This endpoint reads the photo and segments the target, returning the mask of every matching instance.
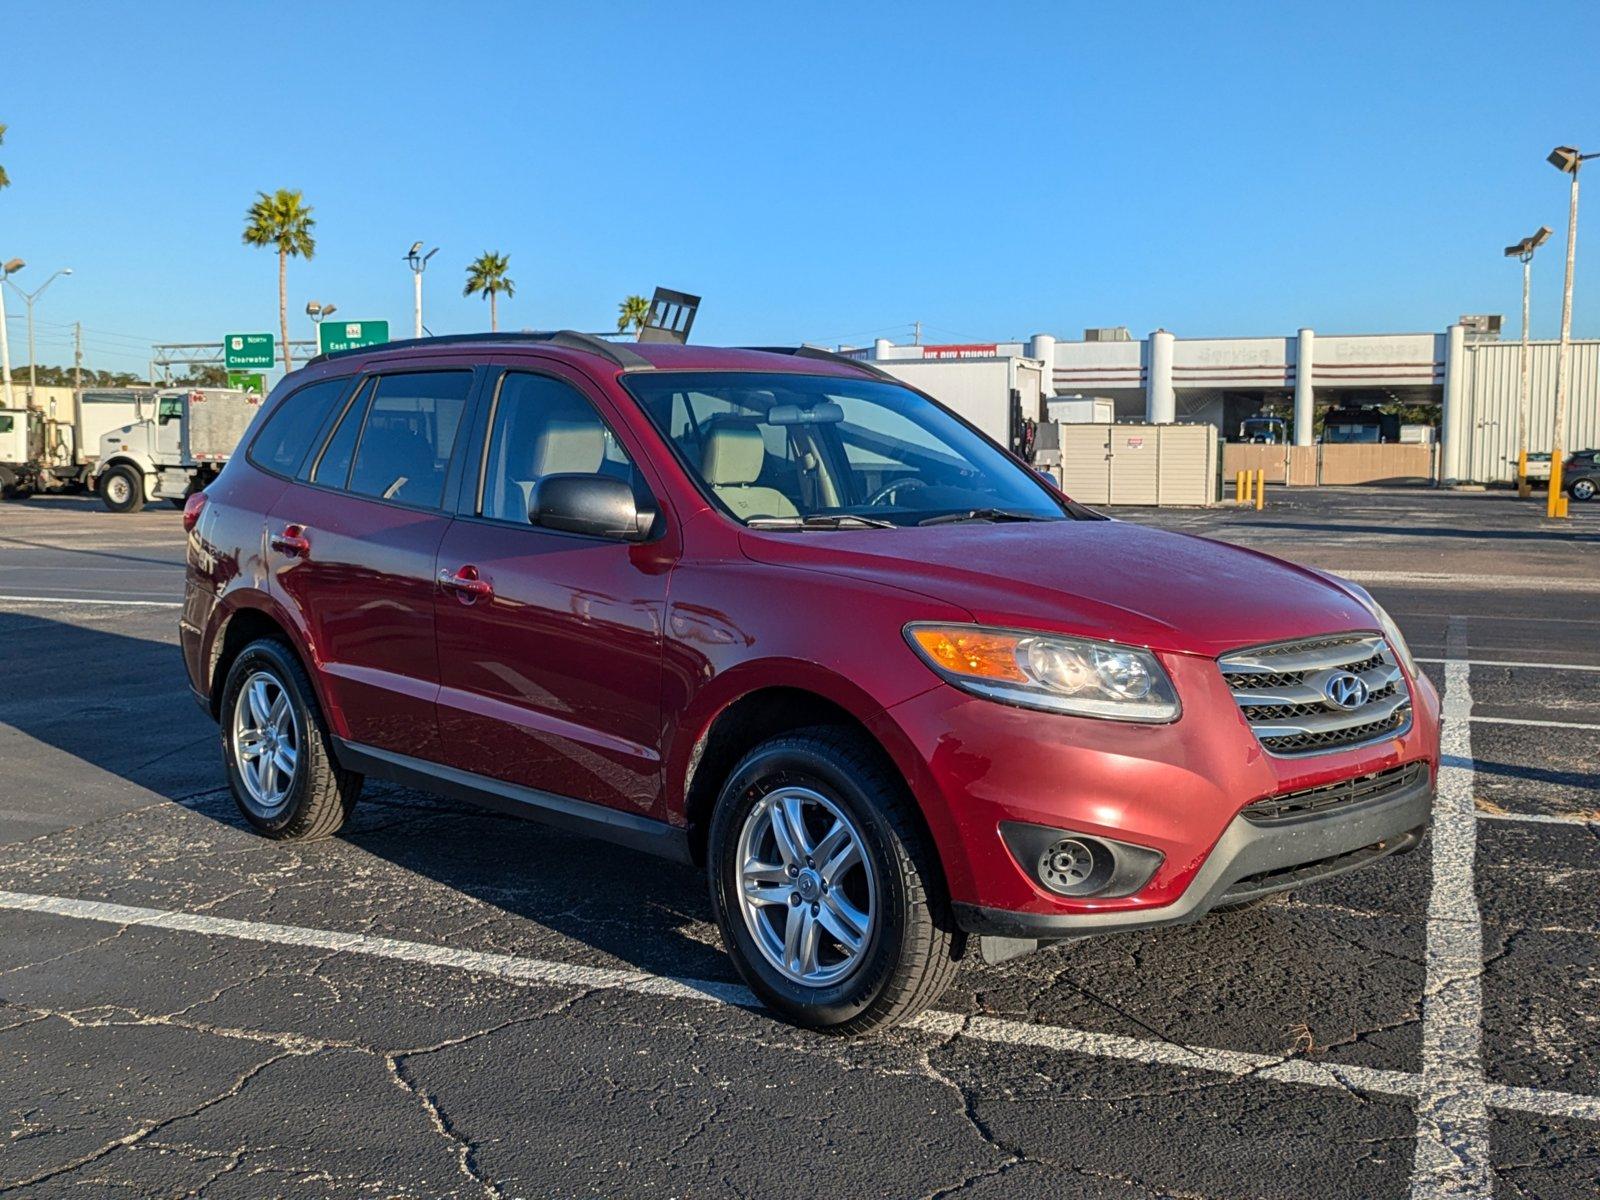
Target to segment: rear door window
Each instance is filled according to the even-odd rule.
[[[472,383],[471,371],[436,371],[378,376],[357,444],[347,487],[354,493],[421,507],[440,508],[454,443]]]

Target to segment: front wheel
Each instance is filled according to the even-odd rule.
[[[141,511],[145,502],[144,481],[140,472],[130,466],[118,466],[107,471],[99,486],[102,502],[107,509],[116,513],[128,513]]]
[[[1596,480],[1588,477],[1576,479],[1569,487],[1569,494],[1575,499],[1586,502],[1594,500],[1600,491],[1600,486],[1597,486]]]
[[[908,1019],[938,999],[954,976],[956,939],[934,850],[902,783],[865,739],[847,730],[817,728],[779,737],[756,748],[734,769],[720,794],[710,830],[708,858],[712,901],[724,942],[742,977],[769,1007],[800,1026],[845,1034],[862,1034]]]

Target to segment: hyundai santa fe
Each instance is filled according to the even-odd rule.
[[[219,723],[225,774],[245,820],[270,838],[311,839],[340,829],[370,776],[496,807],[702,867],[726,950],[761,1000],[800,1024],[855,1034],[907,1018],[936,999],[965,955],[996,963],[1047,943],[1185,921],[1348,871],[1417,845],[1429,822],[1438,758],[1438,698],[1388,614],[1358,585],[1238,547],[1110,520],[1077,504],[950,411],[867,364],[819,352],[615,344],[573,333],[429,338],[323,356],[285,378],[263,407],[241,453],[185,510],[189,560],[181,642],[195,696]]]

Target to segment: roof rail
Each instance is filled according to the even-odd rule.
[[[307,366],[351,355],[376,353],[384,350],[472,343],[545,344],[593,353],[626,370],[653,369],[654,364],[626,346],[608,341],[596,335],[569,330],[531,331],[441,335],[423,338],[404,339],[319,354],[308,362]]]
[[[859,359],[810,345],[794,346],[751,346],[742,348],[748,350],[813,359],[856,367],[865,373],[875,377],[897,383],[902,382],[886,371],[874,365],[871,361]]]

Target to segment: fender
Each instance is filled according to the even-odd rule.
[[[293,611],[269,593],[247,581],[221,594],[212,609],[202,641],[202,659],[207,665],[207,684],[214,680],[229,624],[243,612],[255,612],[270,618],[285,632],[291,648],[299,658],[312,682],[319,704],[332,732],[338,737],[348,737],[348,725],[343,713],[337,708],[327,690],[321,667],[322,660],[304,624]],[[212,695],[207,698],[215,705],[217,697]]]
[[[839,707],[869,731],[875,719],[891,704],[907,697],[895,697],[886,703],[843,675],[812,661],[782,657],[743,661],[719,673],[696,692],[668,734],[664,770],[665,811],[681,821],[686,811],[686,784],[717,718],[743,698],[763,690],[788,689],[810,693]],[[897,769],[909,777],[910,763],[902,760],[907,748],[904,744],[886,748]],[[939,684],[930,676],[929,689]]]
[[[117,465],[128,465],[138,471],[145,480],[145,489],[147,497],[150,491],[149,480],[158,473],[154,463],[147,454],[133,451],[120,451],[113,455],[101,458],[94,467],[90,477],[91,486],[95,486],[106,471]]]

